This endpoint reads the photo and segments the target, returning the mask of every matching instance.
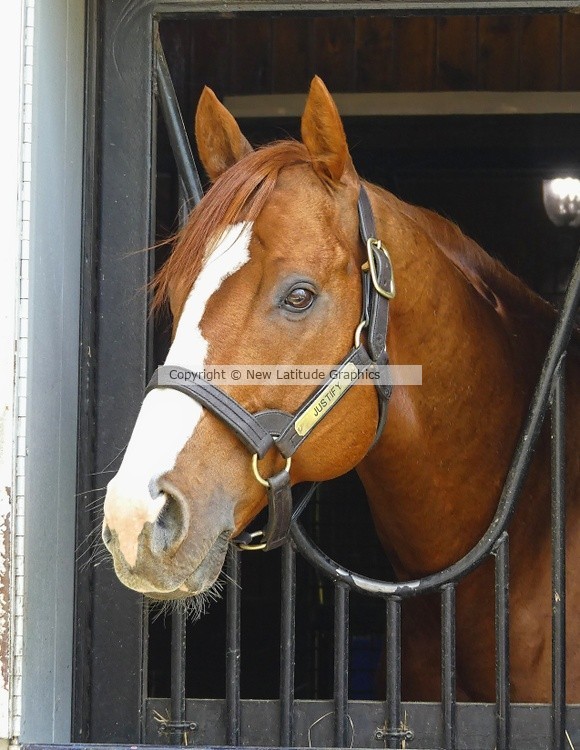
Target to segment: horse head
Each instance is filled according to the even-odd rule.
[[[357,202],[361,183],[352,164],[338,110],[321,80],[316,77],[312,84],[301,123],[302,142],[284,141],[253,151],[233,118],[208,88],[202,93],[196,116],[196,137],[201,160],[213,184],[178,237],[174,251],[156,279],[156,302],[169,301],[174,321],[172,343],[164,365],[205,373],[225,365],[332,365],[340,362],[353,346],[353,337],[362,316],[362,285],[360,269],[367,255],[360,238]],[[224,422],[193,399],[173,388],[156,388],[147,393],[119,470],[108,486],[104,509],[103,537],[121,581],[129,587],[157,598],[179,598],[199,594],[212,586],[220,572],[230,540],[243,530],[266,504],[266,491],[251,469],[251,454]],[[376,434],[379,408],[375,389],[355,384],[294,453],[290,474],[292,483],[334,478],[356,466],[368,451]],[[294,414],[314,390],[311,384],[296,383],[284,386],[266,381],[238,384],[229,381],[220,388],[251,414],[270,409]],[[268,478],[284,468],[284,458],[272,447],[259,462],[259,474]]]

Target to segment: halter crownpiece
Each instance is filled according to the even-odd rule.
[[[333,374],[292,414],[279,410],[267,410],[252,414],[221,389],[197,375],[193,381],[175,379],[175,373],[188,373],[185,367],[163,366],[157,368],[146,388],[145,394],[156,388],[173,388],[191,397],[223,421],[236,435],[252,454],[252,468],[256,480],[267,488],[268,504],[268,521],[263,531],[243,533],[233,541],[242,549],[267,550],[280,546],[286,541],[293,516],[293,502],[289,472],[293,454],[316,426],[334,407],[361,375],[371,368],[388,364],[386,345],[389,300],[396,295],[391,261],[387,250],[376,236],[376,226],[367,190],[361,184],[358,199],[359,231],[367,253],[367,260],[362,267],[362,316],[355,332],[353,348],[334,370]],[[258,462],[274,446],[286,460],[285,468],[267,479],[260,474]],[[392,385],[377,384],[379,415],[376,432],[371,448],[376,444],[384,428]],[[326,406],[322,411],[317,407],[326,394],[337,384],[341,382],[340,397],[325,400]],[[311,482],[294,515],[301,511],[317,485]],[[367,347],[361,343],[361,332],[367,329]]]

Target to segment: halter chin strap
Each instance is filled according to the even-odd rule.
[[[155,388],[170,387],[191,397],[224,422],[252,454],[252,467],[256,480],[267,488],[268,504],[268,521],[264,530],[252,533],[243,532],[234,542],[243,549],[257,549],[268,550],[280,546],[287,538],[292,517],[298,515],[312,495],[317,484],[310,484],[294,512],[289,470],[293,454],[317,425],[366,371],[388,363],[386,348],[386,335],[388,323],[388,303],[395,293],[392,266],[388,252],[376,235],[375,221],[367,192],[361,184],[358,201],[359,227],[362,240],[366,248],[367,260],[362,267],[362,281],[363,299],[361,321],[355,332],[353,349],[334,369],[330,377],[292,414],[278,410],[267,410],[252,414],[221,389],[197,375],[193,380],[185,380],[186,368],[165,365],[157,368],[146,389],[146,394]],[[286,467],[269,478],[262,477],[257,462],[274,446],[286,460]],[[375,445],[382,433],[385,424],[388,403],[392,390],[392,385],[377,384],[379,415],[376,433],[371,448]],[[362,329],[367,329],[367,347],[360,340]]]

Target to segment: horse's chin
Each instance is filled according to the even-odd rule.
[[[181,600],[201,595],[213,587],[216,582],[223,567],[232,530],[225,530],[218,537],[199,565],[183,582],[178,588],[169,592],[145,592],[145,596],[151,599],[159,601],[176,600]]]

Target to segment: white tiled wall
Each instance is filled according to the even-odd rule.
[[[18,741],[21,713],[23,566],[24,486],[26,455],[26,387],[28,344],[29,248],[30,229],[31,125],[34,0],[15,0],[3,8],[4,40],[0,53],[0,64],[4,77],[0,82],[2,109],[2,127],[0,149],[0,224],[3,230],[2,251],[0,255],[0,746]]]
[[[22,696],[23,597],[24,555],[24,521],[26,449],[26,408],[28,345],[28,309],[30,226],[32,97],[33,75],[34,6],[35,0],[24,0],[24,30],[22,96],[20,199],[20,270],[19,301],[17,318],[16,407],[16,450],[15,489],[12,533],[14,546],[12,555],[13,573],[12,621],[13,625],[13,646],[11,708],[11,736],[14,742],[19,737],[21,716]]]

